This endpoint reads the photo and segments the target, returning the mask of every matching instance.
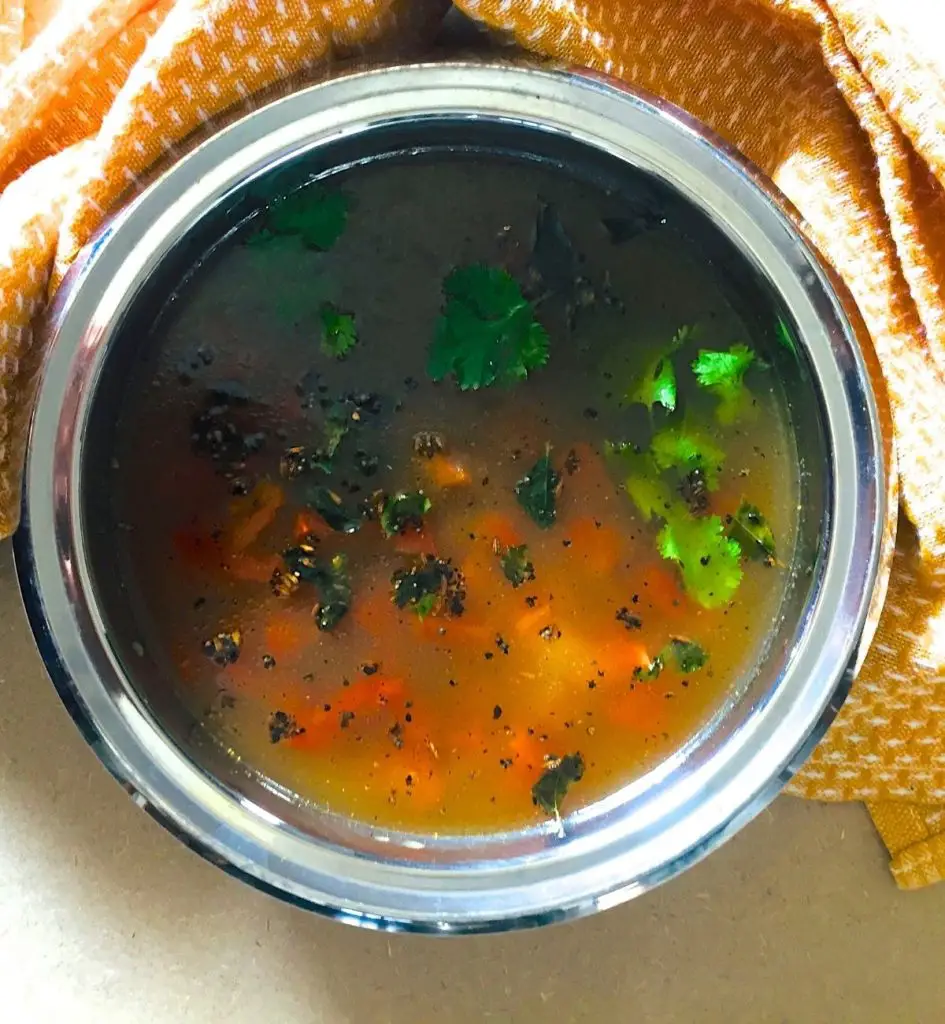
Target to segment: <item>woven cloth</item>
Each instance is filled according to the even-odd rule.
[[[865,801],[890,852],[893,875],[907,889],[938,881],[945,872],[945,395],[945,62],[937,64],[933,46],[945,33],[944,5],[925,0],[461,0],[465,13],[509,34],[531,51],[595,68],[665,97],[706,122],[768,173],[800,211],[807,233],[850,287],[872,335],[891,399],[901,480],[902,514],[888,598],[871,651],[839,717],[791,788],[806,797]],[[436,0],[0,0],[0,531],[7,535],[16,528],[24,435],[42,355],[30,324],[101,220],[151,165],[207,119],[272,83],[360,46],[417,41],[443,9]]]

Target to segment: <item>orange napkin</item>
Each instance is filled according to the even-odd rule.
[[[865,800],[891,853],[893,874],[902,887],[919,887],[945,875],[945,485],[945,191],[945,70],[925,48],[944,37],[945,9],[927,0],[464,0],[458,6],[532,50],[610,73],[676,102],[714,128],[770,174],[805,218],[805,228],[853,292],[874,340],[891,398],[901,477],[903,513],[888,599],[870,655],[835,724],[791,789],[822,800]],[[24,434],[41,354],[32,343],[31,321],[100,220],[149,166],[205,120],[266,85],[359,45],[416,40],[443,5],[432,0],[0,0],[0,530],[9,534],[16,526]]]

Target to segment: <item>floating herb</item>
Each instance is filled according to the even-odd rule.
[[[708,654],[699,644],[677,637],[673,637],[666,648],[667,652],[674,660],[679,671],[686,674],[692,673],[703,668],[708,660]]]
[[[664,667],[664,659],[662,654],[658,654],[652,659],[647,667],[637,666],[633,671],[632,676],[633,680],[647,682],[656,680],[661,674]]]
[[[745,374],[755,360],[755,354],[743,344],[735,344],[727,351],[701,350],[691,365],[699,384],[717,396],[721,400],[716,414],[721,422],[730,423],[734,421],[741,409],[748,393],[743,382]]]
[[[729,526],[728,534],[741,545],[742,549],[748,557],[760,559],[773,564],[776,552],[774,535],[765,517],[755,505],[742,501]]]
[[[533,564],[529,558],[527,545],[523,544],[509,547],[503,552],[499,549],[500,563],[504,574],[507,580],[516,588],[535,579],[535,573]]]
[[[298,725],[296,718],[284,711],[279,710],[274,712],[270,717],[268,726],[270,742],[275,744],[283,740],[304,734],[306,730]]]
[[[532,788],[533,803],[547,814],[560,818],[560,807],[571,786],[582,779],[585,769],[584,760],[580,752],[547,761],[543,772]]]
[[[218,666],[225,667],[234,663],[239,659],[242,643],[242,635],[239,629],[228,632],[222,632],[205,641],[203,645],[204,654]]]
[[[266,211],[264,228],[249,239],[247,244],[267,247],[278,243],[274,240],[288,237],[298,238],[305,247],[325,251],[333,247],[346,228],[349,204],[347,194],[337,189],[328,189],[317,183],[299,190],[277,201]]]
[[[515,490],[519,503],[538,526],[542,528],[548,528],[554,524],[556,517],[556,504],[561,485],[561,476],[552,466],[550,455],[551,449],[548,445],[545,453],[516,485]]]
[[[432,501],[421,491],[416,492],[400,492],[385,499],[380,516],[380,524],[386,536],[391,537],[401,533],[409,528],[420,530],[423,526],[423,517],[432,507]]]
[[[327,631],[333,629],[349,610],[351,601],[352,593],[347,567],[347,557],[343,554],[335,554],[328,563],[318,563],[310,578],[318,589],[321,599],[314,609],[314,616],[318,630]]]
[[[349,515],[345,508],[341,497],[334,491],[326,486],[316,485],[307,488],[305,496],[306,504],[319,514],[325,521],[329,528],[337,532],[348,534],[357,532],[361,525],[361,520]]]
[[[578,278],[578,256],[574,246],[563,225],[556,209],[552,204],[542,203],[535,225],[534,240],[530,266],[538,276],[548,293],[568,298],[575,289]]]
[[[429,615],[444,615],[455,617],[463,613],[466,594],[465,577],[450,562],[427,555],[414,561],[410,567],[396,570],[391,577],[392,589],[392,601],[398,608],[411,610],[422,619]]]
[[[358,337],[354,315],[340,310],[337,306],[329,302],[324,302],[320,308],[319,313],[321,324],[321,348],[325,354],[340,360],[345,358],[358,341]]]
[[[660,470],[676,469],[685,475],[698,468],[704,475],[706,485],[709,490],[717,490],[719,483],[719,473],[725,458],[724,452],[703,434],[697,431],[674,427],[668,427],[654,434],[651,443],[651,452],[656,467]]]
[[[658,550],[663,558],[676,562],[680,569],[686,592],[706,608],[714,608],[728,603],[743,578],[740,563],[741,548],[738,542],[725,535],[721,519],[717,516],[693,518],[683,511],[675,510],[668,514],[666,523],[657,538]]]
[[[672,357],[692,336],[693,328],[685,325],[678,329],[666,349],[660,352],[647,368],[635,387],[628,392],[626,398],[631,404],[642,404],[651,410],[656,403],[671,412],[675,410],[677,402],[677,379]]]
[[[496,382],[511,384],[526,378],[529,372],[544,365],[548,359],[548,337],[546,331],[535,318],[531,305],[525,300],[517,283],[504,269],[482,265],[472,265],[455,269],[446,279],[443,286],[445,303],[429,353],[428,374],[436,382],[453,373],[459,387],[464,390],[486,387]]]

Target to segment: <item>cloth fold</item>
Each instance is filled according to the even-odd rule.
[[[925,41],[943,36],[945,10],[924,0],[477,0],[459,0],[461,10],[534,52],[606,72],[664,97],[702,119],[769,174],[801,213],[804,229],[850,288],[873,339],[890,397],[901,477],[902,515],[888,598],[870,651],[846,705],[790,790],[810,798],[865,801],[891,854],[893,875],[902,887],[918,887],[945,876],[945,512],[945,189],[945,60],[939,64]],[[438,0],[5,0],[0,3],[0,532],[16,528],[24,437],[42,355],[33,341],[31,322],[108,209],[137,187],[139,176],[204,122],[268,85],[357,49],[395,45],[406,53],[427,41],[445,6]]]

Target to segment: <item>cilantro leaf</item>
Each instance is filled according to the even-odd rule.
[[[682,428],[668,427],[654,435],[651,442],[651,453],[657,468],[661,470],[678,469],[682,474],[687,474],[698,468],[704,473],[706,484],[709,490],[717,490],[719,483],[719,472],[725,457],[724,452],[704,435],[696,431],[689,431]]]
[[[465,576],[449,562],[427,555],[414,561],[409,567],[396,570],[391,576],[392,592],[391,600],[398,608],[411,610],[422,619],[429,615],[441,614],[455,617],[463,613],[466,594]]]
[[[500,561],[503,572],[507,580],[516,588],[525,583],[535,580],[534,566],[528,555],[527,545],[523,544],[510,547],[500,555]]]
[[[680,672],[688,674],[699,670],[704,667],[708,660],[708,654],[699,644],[677,637],[672,637],[666,650],[673,658]]]
[[[545,453],[516,485],[515,490],[519,503],[538,526],[542,528],[548,528],[554,524],[556,517],[556,501],[561,485],[561,476],[552,466],[550,456],[550,445]]]
[[[321,348],[324,353],[337,359],[343,359],[358,341],[358,337],[354,314],[343,312],[336,306],[329,302],[324,302],[320,308],[321,330],[322,334]]]
[[[773,562],[776,552],[774,536],[770,526],[764,516],[757,507],[743,500],[729,525],[728,535],[739,543],[746,554],[750,557]]]
[[[581,780],[585,769],[584,759],[580,753],[577,753],[548,761],[543,772],[532,788],[533,803],[547,814],[559,817],[561,804],[568,792],[571,785]]]
[[[460,388],[466,390],[485,387],[497,382],[509,384],[526,378],[529,372],[544,365],[548,359],[549,342],[545,328],[535,319],[532,307],[525,299],[516,281],[504,269],[478,264],[457,268],[443,281],[445,303],[429,353],[427,373],[436,382],[453,373]]]
[[[268,246],[281,244],[279,240],[287,237],[298,238],[305,247],[323,251],[330,249],[342,234],[347,224],[348,208],[348,197],[344,192],[336,189],[327,189],[317,183],[301,189],[279,200],[266,212],[265,227],[248,241],[253,246]]]
[[[743,344],[735,344],[727,351],[701,350],[691,366],[699,384],[715,394],[721,400],[717,412],[718,419],[724,423],[734,422],[748,393],[743,383],[745,374],[755,360],[755,354]]]
[[[652,410],[653,404],[658,404],[671,412],[675,410],[677,402],[677,378],[671,356],[688,341],[694,329],[689,326],[682,326],[677,331],[665,352],[661,352],[649,365],[634,389],[627,393],[626,399],[633,404],[641,404]]]
[[[317,512],[331,529],[337,532],[348,534],[357,532],[361,525],[361,520],[350,516],[344,507],[341,497],[327,486],[317,485],[308,488],[305,497],[306,504]]]
[[[666,516],[667,520],[657,539],[658,549],[662,557],[678,563],[686,591],[704,607],[713,608],[726,604],[731,598],[743,578],[740,563],[741,545],[724,534],[721,519],[717,516],[693,518],[676,510]]]
[[[380,515],[380,524],[386,536],[391,537],[401,533],[409,527],[419,530],[423,525],[423,517],[432,507],[432,501],[421,491],[416,492],[400,492],[385,499]]]

